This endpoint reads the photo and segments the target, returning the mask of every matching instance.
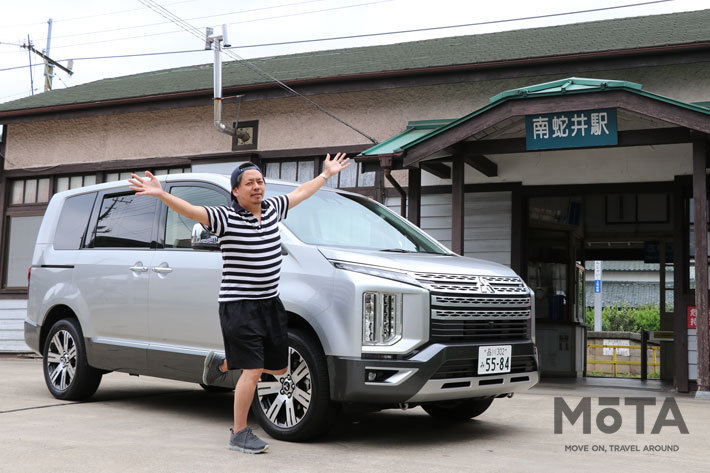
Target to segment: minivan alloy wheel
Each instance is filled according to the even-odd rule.
[[[86,348],[84,344],[83,333],[77,319],[67,318],[58,321],[51,327],[43,346],[43,371],[46,384],[51,394],[57,399],[82,401],[88,398],[96,392],[102,378],[102,372],[88,364]]]
[[[59,330],[52,338],[47,352],[46,363],[50,381],[57,390],[62,391],[66,390],[71,384],[75,377],[77,362],[77,352],[75,340],[69,332],[65,330]]]
[[[277,376],[267,374],[263,375],[257,386],[258,403],[266,417],[274,425],[288,428],[297,425],[307,414],[311,401],[311,389],[312,383],[310,370],[302,355],[292,347],[289,347],[288,366],[285,374]]]

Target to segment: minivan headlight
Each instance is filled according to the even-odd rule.
[[[413,277],[406,273],[402,272],[388,270],[370,266],[336,261],[330,261],[337,268],[352,271],[401,282],[412,285],[421,286],[421,284]]]
[[[402,295],[395,293],[369,292],[363,292],[363,299],[362,310],[363,330],[362,337],[363,345],[391,345],[401,338],[402,330]]]

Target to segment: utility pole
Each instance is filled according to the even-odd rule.
[[[28,42],[20,47],[27,49],[30,59],[30,71],[32,90],[32,95],[34,95],[34,91],[32,69],[32,53],[33,53],[41,57],[45,62],[45,91],[51,90],[51,82],[53,75],[54,65],[70,75],[73,75],[73,60],[69,60],[67,67],[64,66],[49,57],[48,52],[50,44],[50,39],[48,36],[47,50],[47,54],[46,54],[35,49],[28,34]],[[51,18],[49,21],[49,31],[51,36]]]
[[[30,38],[29,33],[28,36],[28,40],[27,45],[29,61],[29,68],[31,83],[31,95],[34,95],[33,74],[32,67],[32,54],[31,54],[33,47]]]
[[[45,59],[45,81],[44,92],[48,91],[52,89],[52,81],[54,69],[54,66]],[[47,43],[46,50],[43,52],[48,56],[50,56],[50,49],[52,30],[52,20],[51,17],[48,21],[48,28]]]

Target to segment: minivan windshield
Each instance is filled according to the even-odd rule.
[[[433,240],[404,219],[388,209],[365,197],[333,192],[321,191],[290,210],[287,219],[282,223],[303,242],[316,245],[347,247],[406,253],[432,253],[445,255],[449,253]],[[287,186],[267,183],[266,197],[288,193],[293,189]]]

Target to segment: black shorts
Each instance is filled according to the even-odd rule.
[[[219,312],[228,369],[260,369],[279,370],[287,367],[288,347],[287,322],[287,315],[283,305],[278,297],[265,299],[232,301],[219,303]]]

